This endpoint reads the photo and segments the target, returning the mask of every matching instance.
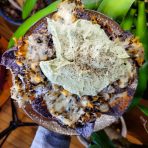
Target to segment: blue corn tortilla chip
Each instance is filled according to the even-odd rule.
[[[32,102],[32,107],[36,112],[45,117],[51,119],[52,117],[52,116],[47,109],[47,105],[46,107],[45,103],[42,98],[38,98],[33,101]]]
[[[0,64],[1,64],[7,67],[7,69],[11,69],[14,74],[22,73],[23,68],[17,65],[15,59],[16,59],[15,55],[15,51],[17,51],[17,47],[14,47],[10,49],[3,54],[1,60]]]
[[[92,133],[94,129],[95,121],[93,122],[87,123],[81,127],[76,128],[76,132],[80,135],[84,137],[89,137]]]

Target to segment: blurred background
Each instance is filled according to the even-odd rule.
[[[118,147],[148,147],[148,86],[148,67],[147,65],[148,55],[148,0],[88,0],[82,0],[85,8],[95,10],[103,13],[107,15],[119,23],[124,30],[132,32],[142,43],[145,49],[145,67],[142,67],[143,69],[139,71],[140,76],[139,79],[139,85],[133,102],[132,103],[130,108],[118,122],[109,127],[105,129],[105,132],[111,141]],[[21,109],[18,109],[17,104],[12,104],[10,99],[11,75],[9,71],[4,68],[5,67],[0,66],[0,132],[1,132],[5,129],[11,124],[13,128],[6,134],[0,133],[0,141],[5,140],[0,147],[7,148],[24,148],[29,148],[35,135],[37,129],[37,125],[29,126],[25,126],[17,128],[17,125],[13,125],[16,122],[19,123],[27,122],[32,123],[31,119],[25,115]],[[49,5],[55,0],[0,0],[0,58],[4,51],[8,49],[8,43],[10,48],[13,44],[10,44],[9,41],[13,36],[19,39],[20,30],[27,30],[22,23],[29,24],[26,20],[30,19],[30,26],[42,17],[47,15],[49,10],[54,9]],[[85,146],[73,135],[70,146],[72,148],[82,148]],[[45,8],[47,12],[38,13],[38,19],[35,19],[34,14]],[[100,143],[93,136],[91,143]],[[13,119],[13,114],[17,114],[18,119],[14,122]]]

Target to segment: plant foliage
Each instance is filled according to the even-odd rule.
[[[37,0],[26,0],[23,6],[22,13],[22,18],[25,19],[29,16],[34,7],[35,7]]]

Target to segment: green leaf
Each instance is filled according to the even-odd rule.
[[[136,96],[142,96],[147,87],[148,77],[148,62],[147,62],[139,69],[139,73],[138,78],[139,76],[138,80],[138,84],[136,94]]]
[[[138,16],[136,26],[136,34],[139,38],[140,40],[143,44],[145,50],[144,54],[145,52],[145,60],[148,61],[148,43],[147,39],[148,33],[148,29],[146,23],[147,22],[146,19],[145,5],[144,1],[138,1]]]
[[[138,78],[138,85],[136,91],[135,96],[130,106],[130,109],[134,107],[139,104],[141,97],[142,99],[143,94],[147,87],[148,79],[148,62],[147,62],[140,68]]]
[[[10,39],[8,47],[9,48],[13,47],[15,43],[14,42],[13,38],[19,39],[21,37],[29,30],[31,26],[32,26],[42,18],[53,12],[57,9],[57,7],[61,0],[58,0],[51,4],[47,7],[39,11],[35,14],[26,20],[17,30],[13,35],[14,36]]]
[[[85,8],[87,9],[91,9],[96,10],[97,9],[99,5],[103,0],[82,0],[82,2]]]
[[[114,19],[122,20],[123,18],[127,13],[134,2],[136,0],[103,0],[98,9],[98,11],[99,11],[105,14]]]
[[[129,107],[128,110],[131,110],[132,109],[139,104],[139,103],[142,98],[141,96],[135,97],[137,96],[135,96],[132,101],[132,102]]]
[[[87,148],[100,148],[99,145],[89,145],[89,147]]]
[[[141,41],[143,41],[145,37],[146,25],[146,18],[145,7],[145,3],[142,1],[138,1],[138,11],[137,24],[136,29],[137,27],[136,32],[136,34],[139,38],[140,36]]]
[[[121,24],[122,29],[127,30],[131,30],[132,26],[134,23],[134,16],[136,12],[136,9],[130,9],[130,11],[129,11],[124,19]]]
[[[144,57],[145,61],[148,61],[148,43],[147,39],[148,35],[148,28],[145,35],[145,39],[143,40],[144,52]]]
[[[147,117],[148,115],[148,107],[142,106],[144,105],[138,105],[138,107]]]
[[[26,0],[23,6],[22,13],[22,18],[25,19],[29,16],[34,7],[35,7],[37,0]]]
[[[138,16],[136,22],[136,30],[135,34],[139,37],[140,40],[143,44],[145,51],[144,49],[145,59],[146,63],[139,69],[138,80],[138,84],[136,92],[133,100],[131,104],[129,109],[131,109],[139,104],[140,101],[143,95],[143,94],[147,87],[148,79],[148,40],[147,42],[148,30],[146,24],[146,18],[145,9],[145,5],[143,1],[139,1],[137,2],[138,8]]]
[[[93,147],[95,143],[98,147],[99,148],[114,148],[114,146],[112,142],[104,131],[102,130],[103,131],[96,132],[91,135],[91,139],[94,144],[89,146],[91,147],[92,146]]]

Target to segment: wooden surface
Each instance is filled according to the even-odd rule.
[[[20,148],[21,145],[21,148],[29,148],[31,144],[33,139],[36,132],[37,127],[21,127],[19,128],[18,128],[10,134],[10,135],[5,143],[4,142],[3,148]],[[1,107],[0,116],[0,131],[1,131],[6,128],[9,124],[9,122],[11,119],[11,115],[10,100],[8,100],[5,105],[3,105],[2,109]],[[22,109],[18,109],[18,114],[21,120],[24,121],[32,121],[20,110]]]
[[[148,116],[144,115],[139,109],[140,108],[136,107],[130,111],[125,113],[124,115],[125,123],[126,121],[127,131],[128,129],[127,134],[127,139],[132,143],[134,143],[134,138],[132,141],[131,137],[135,138],[140,141],[138,142],[140,143],[144,143],[142,144],[148,145]],[[148,98],[147,100],[141,99],[140,104],[146,106],[144,107],[148,107],[148,100],[147,102]]]
[[[18,128],[10,134],[10,135],[7,140],[4,144],[2,148],[29,148],[35,135],[37,128],[38,127],[21,127],[19,128]],[[3,106],[1,109],[0,114],[0,131],[1,131],[6,128],[9,124],[9,122],[11,119],[11,115],[10,100],[8,100]],[[84,148],[84,146],[79,142],[75,136],[73,136],[71,141],[70,148]],[[27,121],[31,122],[31,119],[26,116],[21,109],[18,109],[18,114],[21,120],[23,121]]]
[[[7,70],[6,74],[4,71],[5,75],[5,76],[4,80],[5,78],[4,83],[2,80],[0,83],[4,84],[3,85],[0,91],[0,107],[6,102],[10,95],[11,80],[11,75],[9,71]],[[7,49],[8,41],[2,36],[1,35],[0,33],[0,57],[2,53]],[[0,67],[0,75],[1,77],[1,73],[3,75],[2,73],[4,72],[2,71],[1,70],[5,70],[1,68],[1,65]],[[0,78],[1,81],[3,78]]]
[[[10,29],[10,28],[6,22],[1,16],[0,18],[0,34],[7,40],[9,40],[13,34],[12,29]]]

